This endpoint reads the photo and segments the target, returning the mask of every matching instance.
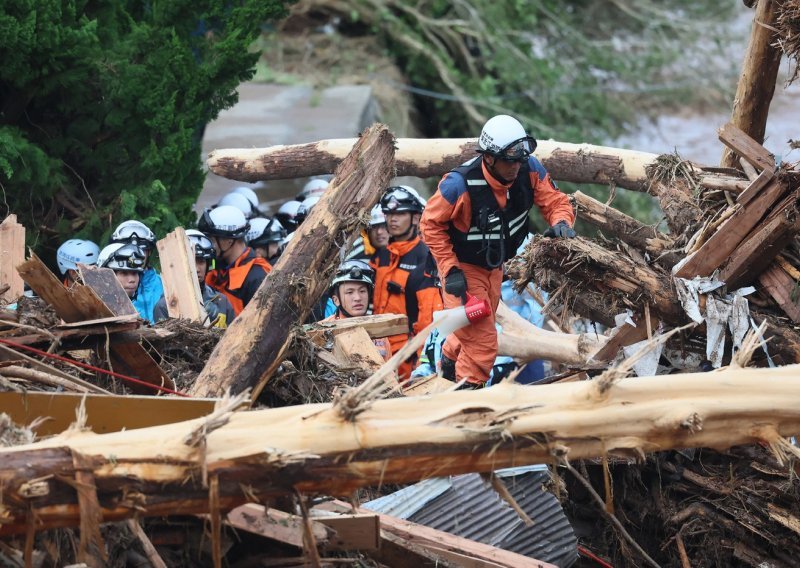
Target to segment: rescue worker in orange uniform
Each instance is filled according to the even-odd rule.
[[[321,321],[331,321],[353,317],[363,316],[367,314],[374,287],[374,270],[363,260],[347,260],[338,267],[329,289],[329,295],[336,308],[336,313]],[[372,341],[385,361],[391,357],[391,350],[387,338],[377,338]]]
[[[442,376],[450,380],[466,380],[466,388],[478,388],[487,382],[497,354],[497,335],[494,316],[500,299],[504,263],[511,258],[528,234],[528,214],[533,205],[537,205],[550,227],[543,236],[573,238],[574,211],[566,195],[560,192],[543,166],[532,154],[536,147],[536,141],[526,133],[519,121],[508,115],[499,115],[487,120],[479,139],[479,155],[444,175],[426,208],[421,221],[422,236],[436,261],[444,290],[443,298],[446,309],[460,306],[466,299],[466,293],[488,300],[492,309],[491,316],[450,334],[443,347]]]
[[[218,265],[207,273],[205,283],[226,296],[234,310],[237,317],[251,299],[272,268],[268,261],[257,256],[252,249],[246,246],[244,239],[249,226],[243,212],[232,206],[225,205],[210,209],[206,209],[198,222],[198,229],[210,239],[214,247]]]
[[[373,310],[375,314],[395,313],[408,315],[409,333],[388,337],[392,354],[396,353],[411,337],[432,322],[433,312],[442,308],[441,294],[434,277],[435,265],[427,247],[420,239],[418,225],[425,205],[414,189],[404,186],[389,187],[381,199],[380,204],[385,217],[390,240],[386,248],[380,250],[371,262],[376,272],[376,278],[373,302]],[[398,369],[400,380],[408,378],[417,359],[413,356]]]

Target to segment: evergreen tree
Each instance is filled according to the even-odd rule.
[[[17,0],[0,6],[0,103],[0,188],[3,200],[0,214],[16,213],[28,229],[28,245],[53,247],[73,234],[104,242],[114,225],[128,218],[140,219],[161,235],[180,224],[194,221],[191,210],[204,180],[200,147],[204,126],[237,100],[236,86],[252,76],[258,55],[248,50],[264,23],[284,14],[282,0]]]

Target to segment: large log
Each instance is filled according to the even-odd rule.
[[[209,154],[208,165],[211,171],[226,178],[250,182],[262,180],[286,179],[331,173],[351,150],[358,139],[332,139],[304,144],[271,146],[267,148],[214,150]],[[539,143],[535,154],[556,180],[586,183],[612,184],[639,191],[646,191],[648,181],[647,168],[655,162],[657,154],[585,144],[575,144],[542,139]],[[476,155],[477,139],[401,139],[397,140],[396,167],[398,176],[438,177]]]
[[[293,327],[304,322],[313,307],[329,284],[339,258],[340,250],[349,246],[361,225],[393,176],[394,138],[384,125],[374,125],[365,131],[349,155],[340,165],[327,191],[298,230],[287,249],[246,307],[223,336],[191,390],[193,396],[222,396],[227,390],[238,393],[250,388],[255,399],[282,360],[291,341]]]
[[[737,89],[733,104],[732,119],[733,124],[759,143],[763,143],[769,108],[774,92],[780,63],[781,53],[777,42],[778,36],[775,27],[777,10],[780,3],[778,0],[759,0],[756,6],[749,44],[747,48]],[[727,147],[723,153],[721,163],[722,167],[739,167],[737,156]]]
[[[571,334],[548,331],[537,327],[514,312],[501,301],[496,312],[497,322],[502,326],[502,331],[498,336],[498,355],[511,357],[520,362],[527,362],[538,359],[553,361],[573,365],[586,365],[592,354],[599,350],[607,341],[607,337],[584,334]]]
[[[97,499],[98,508],[91,512],[107,522],[138,516],[207,513],[211,499],[223,513],[245,502],[294,491],[346,496],[358,488],[383,483],[404,483],[431,477],[549,462],[567,456],[570,460],[608,455],[629,457],[672,448],[708,447],[717,448],[766,441],[780,457],[800,453],[783,438],[800,434],[800,366],[789,366],[771,369],[729,369],[717,372],[615,380],[613,375],[592,381],[529,387],[504,383],[486,390],[449,392],[424,397],[387,399],[366,403],[356,415],[329,403],[232,413],[219,409],[212,417],[156,427],[99,435],[77,430],[30,445],[0,449],[0,535],[61,526],[75,526],[80,522],[75,480],[79,471],[95,481],[77,486]]]

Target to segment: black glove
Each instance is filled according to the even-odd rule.
[[[462,270],[458,268],[452,268],[445,277],[445,291],[450,294],[460,298],[464,301],[466,301],[466,297],[467,285],[465,276]]]
[[[575,230],[562,220],[557,223],[556,225],[552,226],[543,233],[543,237],[560,238],[575,238],[576,234]]]

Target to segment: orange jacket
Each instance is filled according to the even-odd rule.
[[[261,283],[272,268],[268,261],[258,256],[248,247],[230,266],[224,269],[209,270],[204,283],[226,296],[233,308],[237,317],[254,295]]]
[[[472,215],[471,201],[464,179],[460,174],[448,172],[439,183],[437,190],[428,201],[422,216],[420,226],[422,237],[436,261],[440,276],[444,277],[454,267],[459,267],[459,262],[454,252],[448,230],[451,224],[457,229],[464,232],[468,231]],[[534,204],[538,206],[544,218],[551,226],[560,221],[566,221],[571,227],[575,219],[575,214],[567,196],[558,189],[545,169],[535,157],[531,156],[529,160],[531,186],[534,190]],[[505,207],[507,200],[507,191],[511,184],[503,184],[491,175],[482,161],[483,175],[491,188],[499,206]]]
[[[441,294],[435,280],[427,271],[432,265],[429,258],[430,254],[428,249],[418,236],[409,241],[390,242],[386,249],[381,249],[371,263],[376,272],[376,276],[373,300],[373,313],[378,314],[392,313],[408,315],[409,333],[390,337],[389,340],[394,354],[408,339],[409,335],[413,335],[432,322],[433,312],[442,308]]]

